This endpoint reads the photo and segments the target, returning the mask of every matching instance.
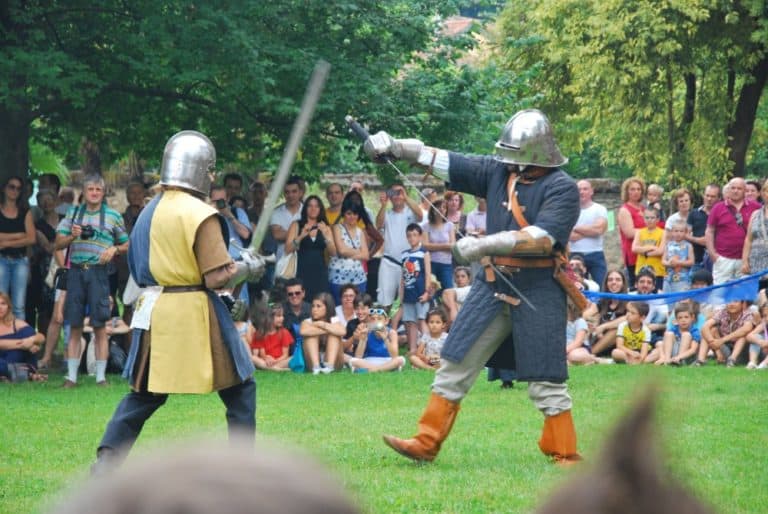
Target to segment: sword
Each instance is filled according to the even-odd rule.
[[[330,71],[330,64],[323,59],[316,63],[302,102],[298,116],[294,123],[289,140],[284,150],[277,172],[273,178],[267,198],[264,203],[264,207],[254,232],[250,247],[253,252],[258,253],[269,226],[271,216],[283,191],[284,186],[290,174],[298,150],[315,110],[317,103]]]
[[[512,292],[518,296],[521,300],[533,310],[536,311],[536,307],[512,283],[496,265],[490,262],[490,265],[503,282],[505,282]],[[345,121],[354,134],[363,141],[367,140],[369,136],[368,131],[363,127],[350,115],[345,115]],[[403,180],[416,189],[420,196],[432,207],[434,206],[425,195],[423,195],[391,159],[387,156],[382,156],[383,161],[394,169]],[[443,216],[446,222],[448,220]]]

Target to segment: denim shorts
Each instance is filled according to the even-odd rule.
[[[85,268],[73,265],[68,272],[67,283],[67,297],[65,302],[64,317],[65,322],[76,328],[82,327],[85,315],[90,316],[90,325],[95,328],[105,327],[105,322],[111,318],[110,303],[109,271],[106,265],[96,265]]]

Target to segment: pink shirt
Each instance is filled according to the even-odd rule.
[[[725,201],[720,201],[713,206],[708,217],[707,226],[714,228],[714,246],[717,254],[730,259],[741,259],[744,242],[749,221],[753,212],[760,209],[760,204],[746,199],[738,212],[735,207]]]

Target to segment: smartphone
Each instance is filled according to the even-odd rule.
[[[225,199],[218,199],[215,201],[215,205],[217,209],[222,209],[226,208],[227,204]]]

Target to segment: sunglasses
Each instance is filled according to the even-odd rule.
[[[304,294],[300,291],[295,291],[297,292],[287,292],[287,296],[292,297],[297,296],[301,296],[299,295]]]
[[[738,226],[741,227],[743,226],[743,218],[742,213],[737,211],[734,215],[735,218]]]
[[[378,308],[371,308],[373,309],[369,309],[369,314],[372,315],[380,315],[384,316],[386,315],[386,311],[384,309]]]

